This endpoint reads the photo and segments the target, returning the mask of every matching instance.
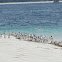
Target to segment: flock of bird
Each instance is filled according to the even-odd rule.
[[[62,41],[54,41],[53,37],[51,35],[48,39],[46,36],[38,36],[35,34],[22,33],[18,32],[20,33],[15,33],[13,32],[8,34],[8,38],[10,38],[10,36],[13,36],[17,38],[15,39],[18,39],[28,41],[38,42],[42,43],[46,43],[56,45],[62,47]],[[4,38],[6,38],[6,33],[4,31],[3,36],[4,34]],[[0,37],[2,37],[2,34],[0,34]]]
[[[16,37],[16,39],[22,39],[26,41],[31,41],[35,42],[46,43],[56,45],[62,47],[62,41],[54,41],[53,37],[51,35],[48,39],[46,36],[38,36],[35,34],[31,34],[25,33],[23,34],[19,32],[18,34],[14,33],[11,33],[12,36]]]

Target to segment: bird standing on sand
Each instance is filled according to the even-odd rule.
[[[6,32],[3,33],[4,37],[5,39],[6,37]]]
[[[50,40],[51,45],[53,42],[53,37],[51,35],[49,38]]]
[[[8,38],[10,38],[10,32],[8,35]]]

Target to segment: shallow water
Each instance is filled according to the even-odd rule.
[[[10,32],[18,32],[27,33],[25,32],[30,33],[34,33],[38,35],[44,35],[49,36],[53,35],[54,38],[58,40],[62,40],[61,38],[62,36],[62,3],[31,3],[29,4],[12,4],[4,5],[0,5],[0,33],[5,32],[3,31]]]

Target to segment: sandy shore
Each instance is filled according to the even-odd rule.
[[[0,3],[0,5],[5,4],[25,4],[36,3],[53,3],[55,1],[39,1],[35,2],[12,2],[4,3]],[[62,2],[62,1],[58,1],[61,2]]]
[[[62,47],[60,47],[49,44],[38,43],[26,41],[16,39],[13,37],[9,38],[0,38],[0,62],[62,62]]]
[[[53,3],[53,1],[39,1],[37,2],[12,2],[4,3],[0,3],[1,4],[24,4],[35,3]]]

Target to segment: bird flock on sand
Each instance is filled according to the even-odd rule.
[[[62,41],[54,41],[54,40],[53,36],[51,36],[48,38],[45,36],[40,35],[42,36],[38,36],[35,34],[22,33],[18,32],[20,33],[18,33],[13,32],[8,34],[8,38],[10,38],[10,36],[13,36],[17,39],[26,41],[30,41],[35,42],[44,43],[56,45],[62,47]],[[2,35],[3,35],[5,39],[6,37],[6,32],[2,33],[4,34],[1,34],[0,33],[0,38],[2,38]]]

